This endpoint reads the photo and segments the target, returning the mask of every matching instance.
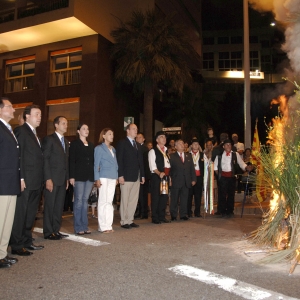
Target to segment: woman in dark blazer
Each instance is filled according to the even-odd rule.
[[[88,218],[87,216],[88,200],[94,181],[94,145],[90,142],[86,140],[89,134],[89,127],[85,124],[81,124],[77,127],[77,131],[79,135],[79,138],[71,142],[69,155],[70,157],[70,184],[72,184],[74,188],[74,203],[73,207],[74,217],[74,230],[76,234],[80,235],[92,233],[88,229]]]
[[[95,159],[94,170],[96,184],[99,189],[98,208],[98,220],[99,228],[98,230],[104,233],[109,233],[113,232],[112,225],[113,221],[114,209],[112,204],[115,192],[116,185],[118,176],[118,165],[116,157],[116,152],[115,148],[111,145],[114,137],[113,132],[110,128],[106,128],[101,131],[100,135],[99,140],[100,145],[95,148],[94,161]]]

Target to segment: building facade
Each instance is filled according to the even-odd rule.
[[[38,133],[42,137],[54,131],[52,122],[55,116],[62,115],[66,117],[69,122],[67,135],[71,141],[76,135],[76,129],[79,123],[86,123],[90,129],[90,140],[97,143],[100,131],[105,127],[112,127],[115,132],[115,140],[121,139],[124,135],[124,117],[128,116],[126,103],[114,94],[113,68],[110,56],[113,41],[110,35],[111,30],[119,25],[119,20],[127,20],[134,9],[145,10],[155,8],[166,14],[174,10],[183,9],[182,3],[187,2],[186,13],[182,14],[193,27],[193,16],[187,12],[193,1],[165,0],[156,1],[152,0],[127,0],[125,6],[122,0],[107,1],[103,0],[66,0],[32,1],[20,0],[8,1],[0,8],[0,95],[9,97],[16,108],[15,118],[12,123],[14,127],[18,125],[18,116],[22,114],[24,107],[32,102],[41,106],[43,117]],[[199,27],[198,36],[194,45],[196,61],[200,62],[201,44]],[[192,29],[190,34],[195,34]]]

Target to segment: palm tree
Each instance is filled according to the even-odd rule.
[[[184,31],[181,27],[172,22],[174,15],[163,17],[153,10],[148,10],[144,13],[140,11],[133,11],[131,18],[128,22],[124,22],[120,21],[119,27],[111,32],[111,34],[115,41],[113,48],[112,57],[116,60],[115,78],[117,81],[136,85],[144,94],[144,120],[143,127],[146,140],[151,141],[153,137],[153,99],[154,91],[158,83],[163,83],[174,90],[181,92],[184,84],[191,78],[190,71],[186,62],[182,57],[189,55],[191,47]]]

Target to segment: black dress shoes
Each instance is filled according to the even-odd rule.
[[[62,237],[60,238],[64,238],[69,237],[69,235],[63,234],[59,232],[57,232],[56,235]]]
[[[45,238],[43,239],[55,240],[59,240],[62,238],[60,236],[53,233],[51,235],[43,237]]]
[[[152,223],[157,224],[161,224],[161,222],[157,220],[153,220]]]
[[[181,217],[180,220],[184,220],[185,221],[189,220],[189,219],[186,215],[185,217]]]
[[[170,223],[171,221],[165,218],[165,219],[159,221],[162,223]]]
[[[128,226],[135,228],[138,228],[140,226],[138,224],[132,223]]]
[[[11,266],[11,262],[10,264],[6,259],[5,261],[5,257],[4,259],[0,259],[0,268],[8,268]]]
[[[171,221],[176,221],[178,219],[175,217],[171,217]]]
[[[18,262],[18,259],[13,257],[6,256],[3,260],[11,264],[14,264]]]
[[[24,247],[28,250],[40,250],[44,248],[45,247],[41,245],[37,245],[31,244],[30,246]]]
[[[122,228],[127,229],[131,229],[131,226],[128,224],[124,224],[126,225],[121,225]]]
[[[11,252],[12,254],[22,256],[29,256],[33,254],[33,253],[28,251],[24,248],[17,250],[13,250],[12,248]]]

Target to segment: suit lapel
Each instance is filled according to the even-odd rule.
[[[114,158],[111,153],[107,146],[106,147],[106,143],[105,145],[103,142],[102,147],[107,154],[109,158],[109,160],[113,161],[114,159]]]
[[[64,154],[65,154],[65,152],[62,145],[61,141],[57,134],[54,132],[53,135],[55,142],[58,143]],[[66,142],[64,138],[65,148],[66,146]]]
[[[41,147],[37,140],[37,136],[35,136],[35,135],[27,123],[25,122],[23,125],[26,130],[27,130],[29,135],[38,146],[40,149]]]
[[[13,139],[16,144],[18,144],[17,140],[7,127],[1,120],[0,122],[0,126],[2,126],[3,130],[7,133],[9,137]]]

